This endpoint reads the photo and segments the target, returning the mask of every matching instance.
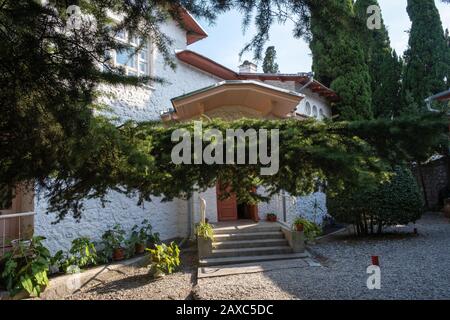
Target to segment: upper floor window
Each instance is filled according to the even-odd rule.
[[[313,108],[313,117],[317,118],[318,116],[318,110],[316,105],[314,105]]]
[[[117,34],[117,39],[124,42],[131,44],[132,48],[120,50],[117,50],[113,56],[114,62],[115,65],[122,66],[125,70],[126,74],[132,76],[149,76],[149,59],[150,61],[148,43],[146,39],[140,49],[136,54],[136,48],[140,47],[142,41],[137,37],[130,35],[128,32],[122,31]]]
[[[306,102],[305,111],[306,115],[310,116],[311,114],[311,106],[309,102]]]
[[[322,108],[321,108],[319,112],[320,118],[321,119],[325,119],[326,117]]]

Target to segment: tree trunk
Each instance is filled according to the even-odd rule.
[[[382,233],[382,229],[383,225],[381,221],[380,221],[378,225],[378,227],[377,234],[381,234]]]

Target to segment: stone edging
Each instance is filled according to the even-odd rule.
[[[77,274],[73,274],[63,275],[52,278],[49,279],[49,284],[43,293],[41,294],[40,299],[61,299],[76,292],[81,288],[91,281],[96,279],[100,276],[112,271],[131,266],[143,266],[149,264],[148,256],[145,255],[122,261],[96,267],[89,269]],[[0,292],[0,300],[9,300],[11,299],[8,292]]]

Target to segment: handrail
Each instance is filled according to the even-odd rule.
[[[5,219],[17,217],[22,217],[31,216],[35,215],[35,212],[26,212],[22,213],[6,214],[0,214],[0,219]]]

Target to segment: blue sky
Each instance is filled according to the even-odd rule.
[[[209,37],[190,46],[189,49],[200,53],[236,71],[237,67],[240,63],[238,55],[243,46],[251,37],[253,29],[251,28],[244,34],[242,30],[241,23],[242,16],[236,11],[232,11],[220,16],[214,25],[210,26],[203,21],[199,21],[207,32]],[[273,25],[268,45],[275,45],[277,52],[277,60],[281,72],[287,73],[306,72],[311,70],[311,54],[308,46],[303,40],[293,38],[292,33],[292,24],[287,23],[284,25]],[[405,31],[409,30],[410,26],[410,22],[406,10],[407,0],[379,0],[382,11],[384,21],[388,28],[392,46],[399,53],[403,53],[407,46],[408,40],[408,35]],[[442,4],[440,0],[436,0],[436,4],[440,12],[442,22],[444,28],[450,28],[450,4]],[[247,54],[243,56],[243,60],[252,58],[252,54]],[[257,71],[261,71],[260,67]]]

